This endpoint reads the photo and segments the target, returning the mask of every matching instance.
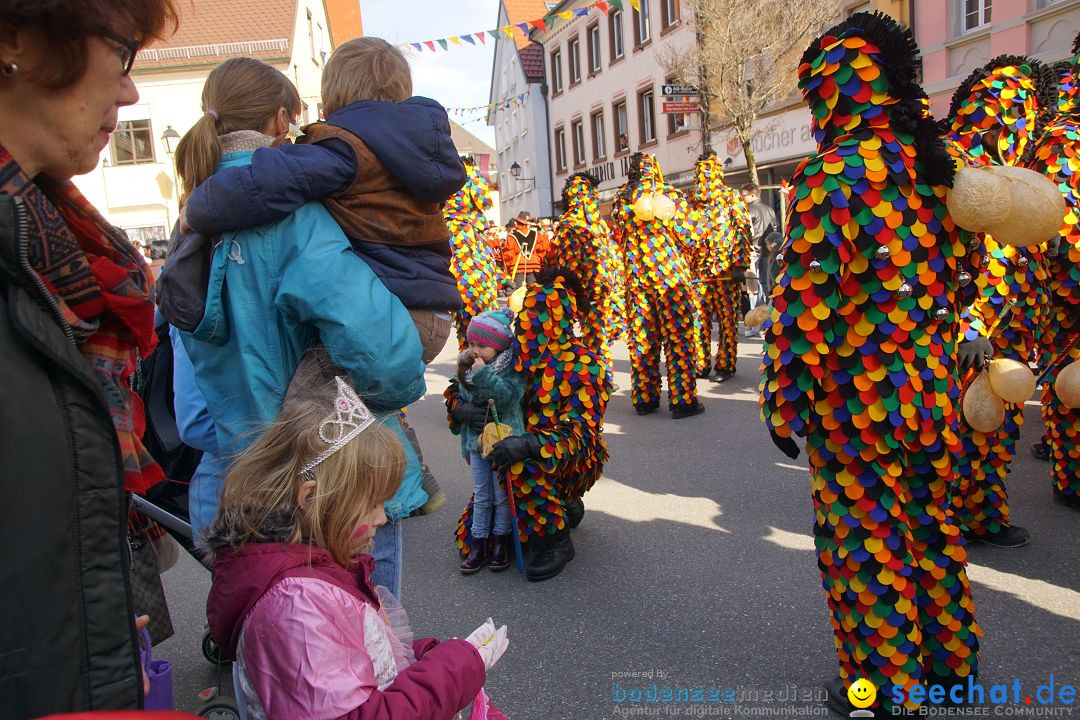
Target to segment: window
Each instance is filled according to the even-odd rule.
[[[127,227],[123,228],[132,244],[141,247],[150,247],[153,243],[162,244],[167,243],[169,238],[164,225],[157,225],[153,226],[149,226]]]
[[[595,23],[589,27],[587,36],[589,60],[589,71],[590,75],[598,73],[601,69],[601,60],[600,31],[598,23]]]
[[[615,142],[616,154],[620,154],[629,151],[628,123],[626,102],[623,100],[616,103],[613,107]]]
[[[653,90],[649,88],[638,93],[640,138],[642,145],[656,141],[655,126],[654,103],[654,95]]]
[[[563,88],[561,56],[561,51],[557,50],[552,52],[551,56],[552,78],[552,88],[553,94],[558,94],[562,92]]]
[[[306,11],[307,28],[311,57],[313,61],[318,62],[317,60],[315,38],[313,20],[312,14],[310,10]]]
[[[624,53],[623,30],[623,14],[621,10],[611,10],[609,14],[609,31],[611,60],[614,61],[623,57]]]
[[[639,47],[650,41],[650,32],[649,15],[650,9],[649,4],[649,0],[640,0],[640,11],[635,10],[633,13],[635,21],[635,46]]]
[[[149,119],[120,121],[110,138],[112,161],[113,165],[128,165],[150,163],[155,163],[153,138]]]
[[[965,32],[973,30],[984,26],[990,24],[991,20],[991,10],[992,0],[963,0],[962,29]]]
[[[563,128],[560,127],[555,130],[555,141],[556,167],[559,172],[563,172],[566,170],[565,133]]]
[[[573,145],[574,163],[575,167],[579,167],[585,164],[585,148],[583,123],[580,119],[573,122],[571,126]]]
[[[575,85],[581,81],[580,64],[579,39],[576,37],[568,42],[569,66],[569,79],[571,86]]]
[[[689,116],[685,114],[671,114],[665,113],[668,127],[667,132],[669,137],[685,131],[689,124]],[[676,84],[676,79],[670,77],[665,79],[665,84]],[[674,98],[680,101],[681,98]]]
[[[662,28],[667,29],[676,23],[679,19],[679,9],[678,0],[662,0],[662,4],[661,9],[662,13]]]
[[[605,139],[603,113],[602,110],[591,114],[591,119],[593,138],[593,158],[594,162],[606,157]]]

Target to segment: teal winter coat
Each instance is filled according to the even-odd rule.
[[[471,383],[466,383],[459,377],[459,392],[463,400],[482,405],[490,399],[494,399],[499,422],[510,426],[514,435],[524,433],[524,427],[522,403],[525,385],[524,375],[514,371],[514,363],[510,362],[501,372],[496,372],[490,364],[473,373]],[[479,433],[466,426],[455,425],[451,431],[460,435],[463,456],[467,457],[478,448]],[[487,422],[494,422],[494,417],[489,417]]]
[[[192,333],[180,333],[194,368],[196,383],[204,395],[218,435],[218,445],[226,456],[240,452],[279,414],[286,390],[304,351],[321,341],[335,363],[346,370],[360,397],[378,414],[388,417],[423,396],[426,388],[420,340],[408,311],[352,249],[346,236],[320,203],[308,203],[280,222],[223,234],[214,250],[204,318]],[[386,505],[387,515],[396,520],[406,516],[428,498],[420,486],[420,464],[395,417],[386,424],[399,432],[409,461],[401,489]],[[252,151],[225,154],[217,170],[250,163]]]

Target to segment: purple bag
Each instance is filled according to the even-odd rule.
[[[174,706],[171,661],[152,658],[151,638],[149,632],[144,628],[140,633],[141,644],[140,651],[140,659],[149,679],[149,690],[144,699],[144,709],[151,710],[174,710]]]

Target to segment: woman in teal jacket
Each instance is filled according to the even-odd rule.
[[[420,398],[425,391],[420,341],[408,312],[355,253],[338,225],[320,203],[309,203],[282,221],[246,230],[223,233],[213,250],[204,316],[195,330],[180,335],[195,370],[195,382],[205,397],[223,455],[229,457],[244,449],[277,415],[302,353],[321,343],[335,363],[346,371],[358,392],[375,412],[390,415]],[[221,64],[209,75],[202,94],[203,115],[182,139],[175,157],[186,195],[219,169],[249,163],[254,150],[284,135],[301,107],[296,89],[280,72],[260,61],[241,57]],[[401,538],[398,523],[428,498],[420,485],[420,464],[401,432],[409,463],[400,491],[385,505],[389,521],[376,538],[376,582],[399,594]]]

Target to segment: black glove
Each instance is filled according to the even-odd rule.
[[[504,470],[515,462],[529,458],[537,458],[540,454],[540,447],[539,440],[536,435],[529,433],[521,435],[511,436],[495,444],[487,459],[495,470]]]
[[[978,372],[982,370],[993,354],[993,346],[987,338],[980,336],[973,340],[961,342],[957,348],[958,367],[961,372],[965,372],[973,366]]]
[[[794,439],[777,435],[773,429],[769,429],[771,439],[774,445],[784,453],[788,457],[793,460],[799,458],[800,452],[797,444]]]
[[[734,281],[741,281],[745,280],[746,268],[740,266],[736,266],[731,269],[730,278]]]
[[[467,401],[460,401],[451,413],[452,418],[458,425],[469,428],[477,432],[482,432],[487,421],[487,406],[479,406]]]

